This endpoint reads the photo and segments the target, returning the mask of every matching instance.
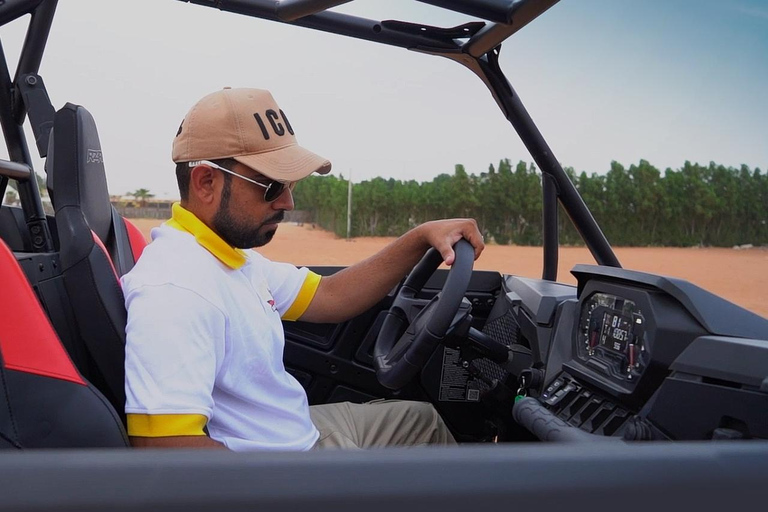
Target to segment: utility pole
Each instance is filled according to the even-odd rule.
[[[347,220],[347,241],[351,240],[351,220],[352,216],[351,212],[352,196],[352,187],[351,168],[349,172],[348,183],[348,197]]]

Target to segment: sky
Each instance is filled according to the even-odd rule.
[[[99,130],[111,194],[124,194],[143,187],[162,198],[178,197],[171,154],[171,142],[185,113],[201,97],[225,86],[268,88],[290,119],[300,144],[332,161],[334,173],[357,182],[375,177],[428,181],[462,163],[470,173],[480,174],[501,159],[532,160],[479,78],[450,60],[373,43],[233,14],[174,0],[66,0],[59,4],[40,72],[56,109],[68,102],[84,105],[93,115]],[[614,159],[628,166],[644,158],[660,169],[681,167],[685,161],[768,168],[768,0],[563,0],[503,44],[500,64],[559,161],[580,171],[605,173]],[[410,0],[356,0],[335,10],[373,19],[401,19],[446,27],[463,23],[470,18]],[[24,18],[0,29],[0,35],[13,72],[28,21]],[[42,160],[34,158],[35,171],[43,173]],[[27,129],[30,149],[35,156],[34,140]]]

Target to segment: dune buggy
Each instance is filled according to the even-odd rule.
[[[451,449],[386,450],[351,453],[250,454],[129,450],[123,424],[123,353],[125,314],[117,278],[132,268],[144,245],[142,235],[110,205],[96,123],[84,106],[67,104],[55,110],[38,72],[57,5],[57,0],[8,0],[0,3],[0,25],[30,14],[29,28],[15,76],[10,76],[4,52],[0,52],[0,120],[10,159],[0,161],[0,197],[11,179],[17,184],[21,205],[0,208],[0,449],[0,509],[77,510],[152,508],[294,510],[299,507],[378,510],[486,507],[587,507],[636,510],[677,505],[711,510],[768,497],[768,320],[682,280],[623,269],[597,223],[498,65],[501,44],[556,4],[556,0],[422,0],[432,6],[469,15],[475,20],[457,27],[438,27],[404,21],[363,19],[330,10],[345,0],[192,0],[188,3],[367,40],[453,60],[475,74],[485,85],[543,173],[543,271],[540,280],[472,269],[471,251],[460,242],[452,270],[436,270],[440,259],[429,252],[407,279],[373,309],[341,325],[286,324],[285,365],[306,389],[311,403],[395,398],[429,400],[437,407],[463,446]],[[557,283],[559,204],[568,215],[598,264],[575,266],[576,286]],[[46,179],[54,214],[45,214],[22,125],[28,121],[38,153],[45,159]],[[335,273],[340,268],[318,267],[319,274]]]

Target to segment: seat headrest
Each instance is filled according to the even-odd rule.
[[[112,217],[101,146],[95,122],[92,116],[84,107],[68,103],[55,114],[52,135],[52,151],[49,150],[46,168],[49,174],[48,184],[54,208],[57,212],[64,207],[76,207],[81,210],[89,226],[101,240],[106,242],[110,234]]]

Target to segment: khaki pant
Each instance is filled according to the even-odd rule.
[[[392,400],[379,400],[363,404],[356,404],[348,402],[310,406],[310,417],[321,434],[313,449],[339,448],[348,449],[360,449],[393,446],[418,446],[430,444],[455,445],[455,440],[440,416],[431,404],[423,402]]]

